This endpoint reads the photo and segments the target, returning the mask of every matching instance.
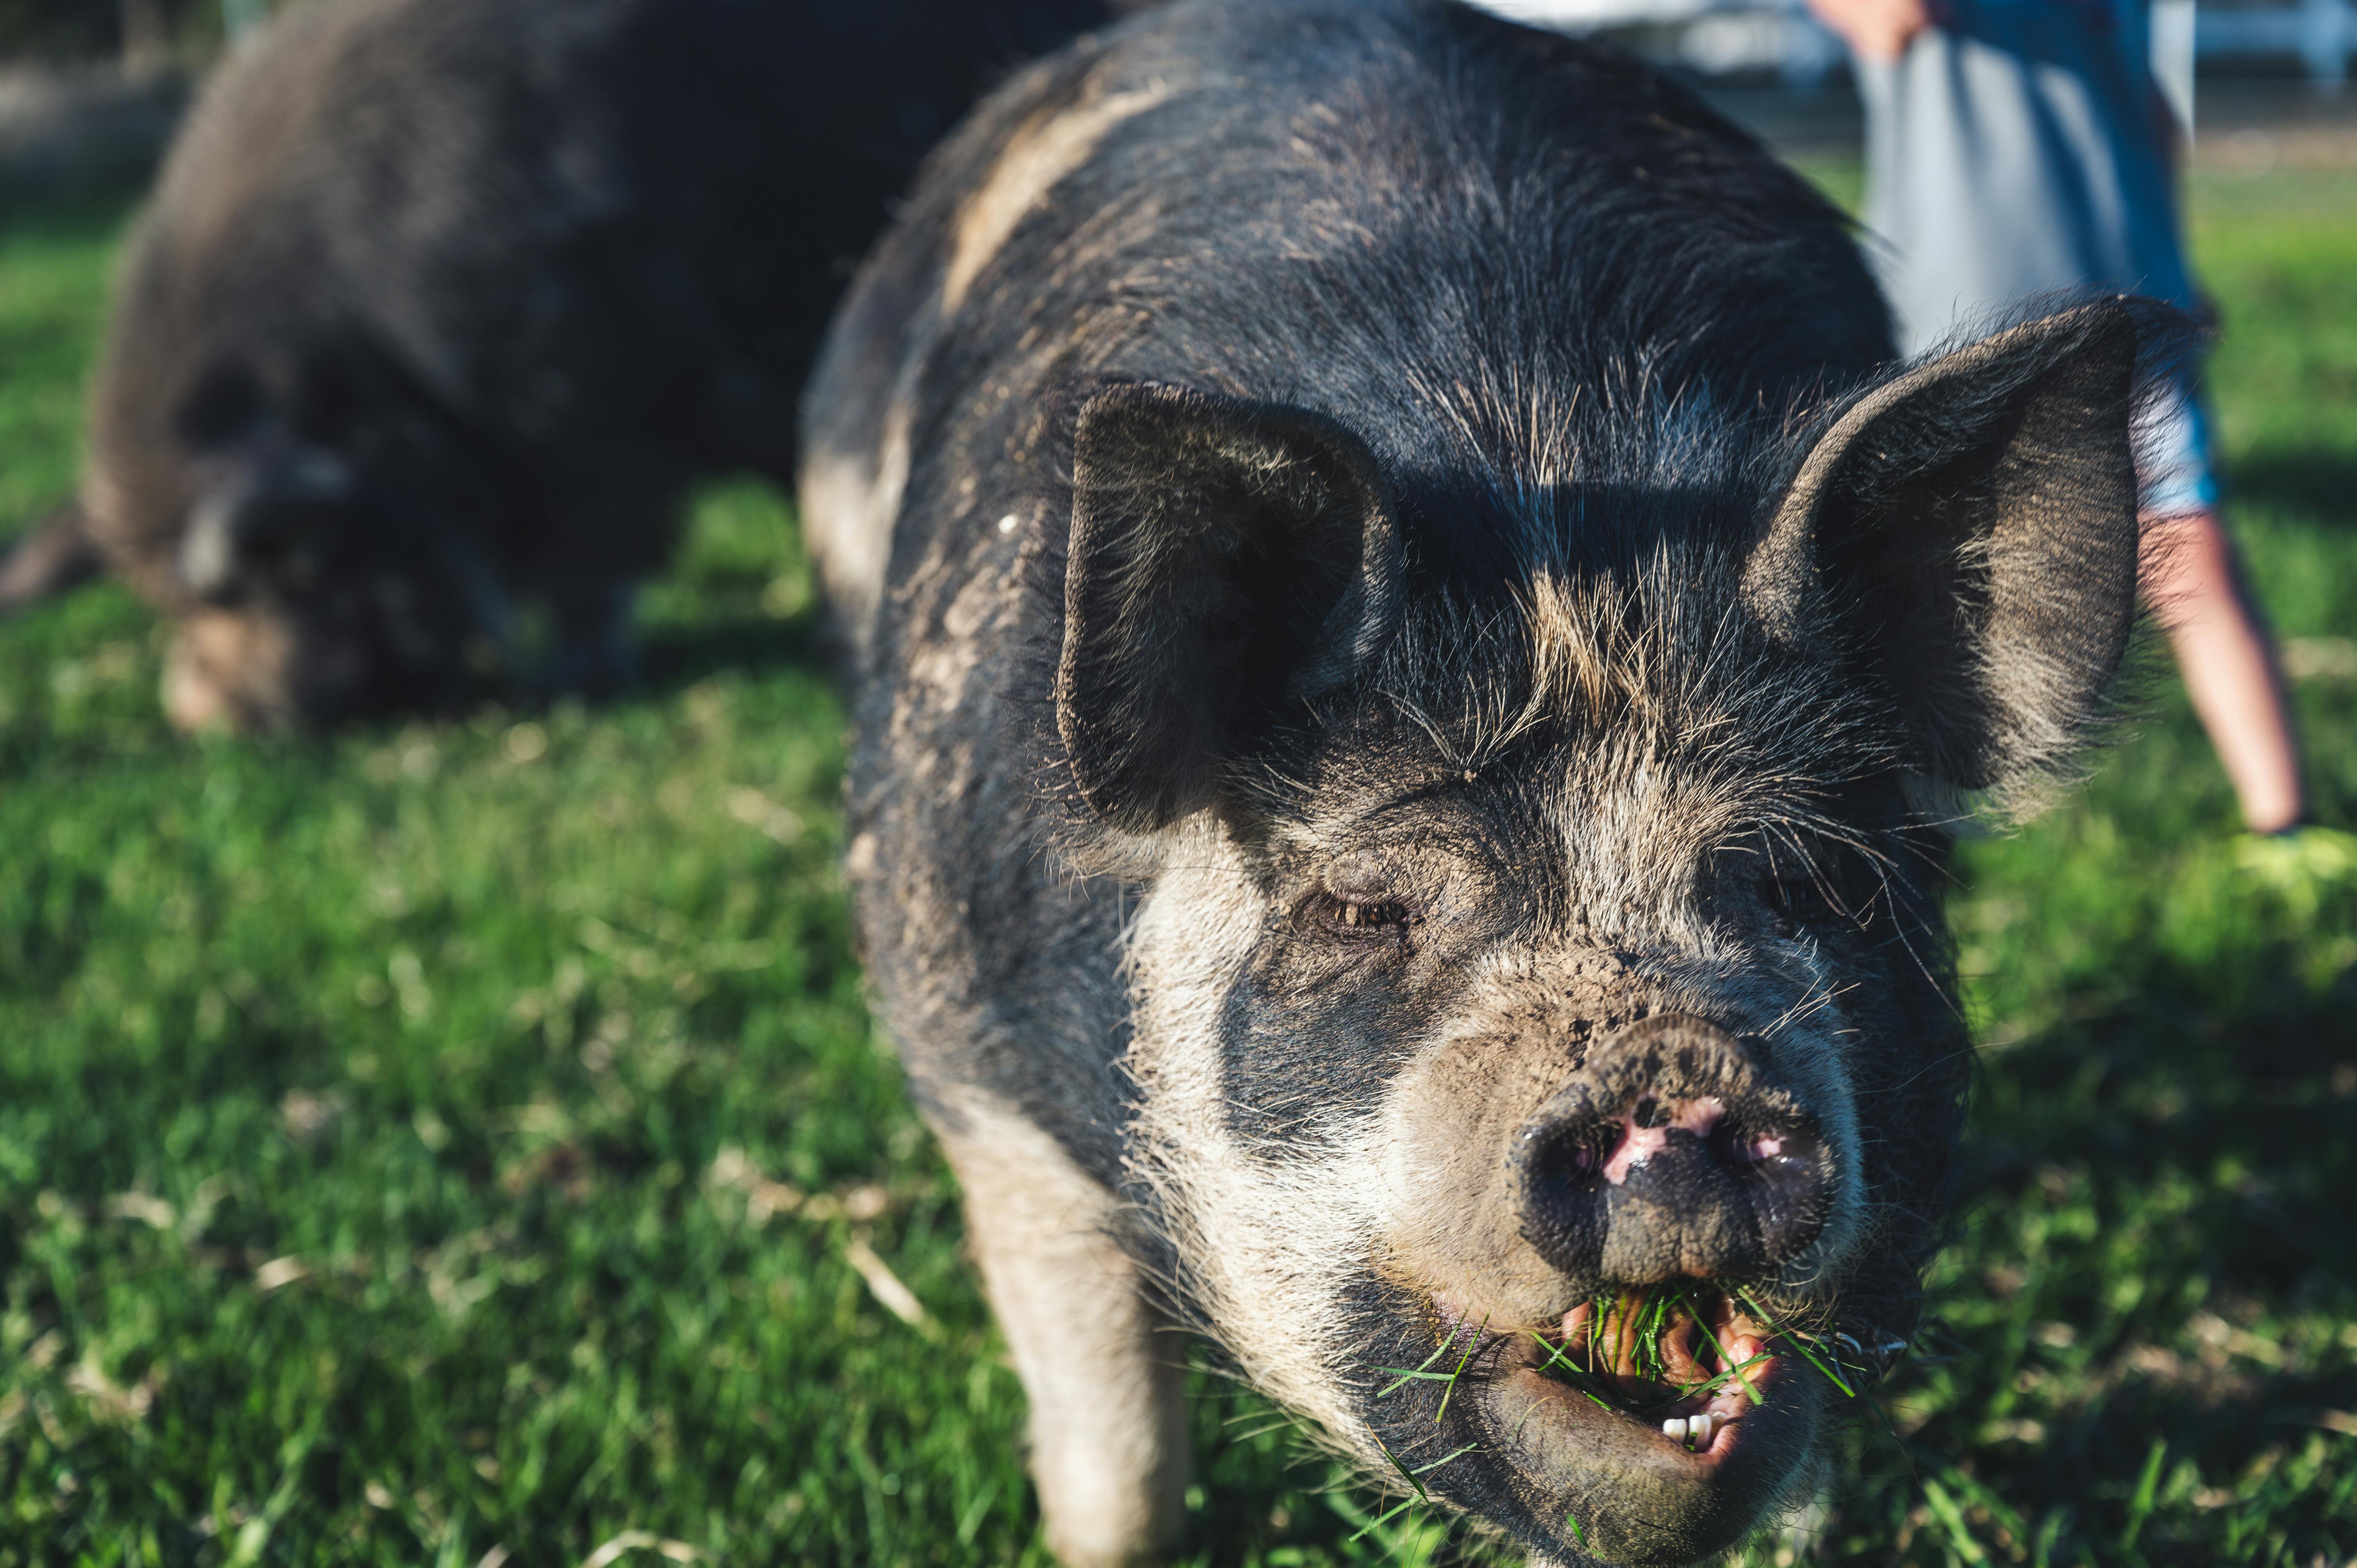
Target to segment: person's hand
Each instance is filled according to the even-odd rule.
[[[1885,63],[1896,61],[1917,34],[1940,23],[1945,8],[1935,0],[1805,0],[1815,17],[1842,38],[1861,59]]]

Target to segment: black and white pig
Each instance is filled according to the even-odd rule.
[[[1191,1329],[1379,1477],[1397,1465],[1552,1562],[1686,1563],[1733,1543],[1808,1488],[1844,1397],[1904,1346],[1942,1224],[1968,1066],[1939,907],[1945,824],[1964,801],[2027,802],[2098,723],[2133,620],[2138,532],[2128,435],[2139,352],[2175,328],[2132,301],[2095,301],[1897,368],[1883,306],[1836,211],[1743,134],[1629,58],[1430,0],[1198,0],[1135,21],[1029,69],[945,145],[845,301],[807,400],[802,498],[829,595],[859,642],[849,865],[879,1005],[963,1188],[983,1278],[1029,1394],[1032,1459],[1052,1547],[1071,1564],[1129,1563],[1173,1541],[1189,1470],[1173,1325]],[[1651,1314],[1616,1353],[1598,1325]]]
[[[179,623],[165,685],[168,712],[181,725],[306,724],[440,699],[486,659],[517,665],[518,607],[541,600],[554,621],[552,682],[596,689],[628,672],[630,587],[667,556],[683,493],[695,476],[744,469],[791,483],[795,402],[830,306],[922,154],[1009,65],[1112,15],[1099,0],[334,0],[291,13],[222,68],[193,112],[132,240],[91,402],[81,507],[0,572],[0,600],[16,603],[71,581],[76,527],[143,596]]]

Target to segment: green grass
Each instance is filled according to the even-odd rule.
[[[651,678],[629,701],[356,732],[317,743],[187,743],[160,725],[153,623],[110,585],[0,628],[0,1563],[277,1563],[571,1564],[620,1537],[649,1564],[673,1541],[729,1563],[1045,1562],[1017,1450],[1022,1399],[962,1257],[954,1193],[865,1015],[836,870],[843,709],[820,671],[791,519],[760,490],[707,496],[685,557],[648,601]],[[2357,875],[2345,865],[2246,864],[2219,771],[2171,686],[2089,789],[2029,831],[1968,847],[1956,908],[1986,1063],[1959,1241],[1938,1268],[1929,1356],[1884,1393],[1889,1428],[1861,1422],[1810,1531],[1829,1560],[1913,1563],[2339,1563],[2357,1548]],[[2254,572],[2287,634],[2317,640],[2357,634],[2357,181],[2278,176],[2196,187],[2198,245],[2231,328],[2215,368]],[[45,199],[0,211],[0,532],[61,499],[121,203]],[[1257,1401],[1205,1378],[1196,1412],[1205,1464],[1200,1562],[1276,1565],[1428,1559],[1465,1536],[1347,1490]],[[2357,806],[2357,681],[2327,673],[2300,685],[2324,818],[2346,829]],[[921,1330],[888,1311],[850,1260],[870,1247],[927,1309]]]

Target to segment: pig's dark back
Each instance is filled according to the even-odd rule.
[[[909,421],[919,467],[1005,469],[985,455],[1007,441],[1051,484],[1050,436],[1078,385],[1104,378],[1168,381],[1318,409],[1366,436],[1413,506],[1450,510],[1463,499],[1416,495],[1412,476],[1468,469],[1466,440],[1511,467],[1530,432],[1452,429],[1409,413],[1462,392],[1505,419],[1528,412],[1533,388],[1592,386],[1638,363],[1647,383],[1628,392],[1740,419],[1851,380],[1893,355],[1887,312],[1837,210],[1699,99],[1610,48],[1511,27],[1460,6],[1379,0],[1270,0],[1270,4],[1178,5],[1027,72],[945,148],[849,301],[806,408],[813,452],[857,453],[889,417]],[[1040,194],[1017,188],[1079,143],[1086,151],[1008,228],[982,209]],[[922,385],[921,403],[894,406],[894,387]]]
[[[903,884],[898,854],[965,868],[957,885],[868,900],[871,961],[966,999],[984,1072],[1108,1175],[1125,1090],[1110,1064],[1123,1031],[1114,884],[1064,880],[1055,853],[1059,768],[1051,691],[1061,633],[1073,409],[1104,381],[1162,381],[1325,413],[1368,442],[1410,521],[1412,596],[1507,591],[1535,518],[1621,553],[1645,526],[1753,528],[1762,477],[1747,469],[1796,403],[1847,386],[1893,355],[1887,312],[1837,210],[1735,126],[1614,48],[1513,27],[1464,7],[1405,0],[1203,0],[1149,14],[1027,70],[943,146],[841,311],[805,403],[804,512],[832,597],[866,652],[853,789],[856,865],[885,887]],[[1534,494],[1599,490],[1632,472],[1652,491],[1724,490],[1725,507],[1534,505]],[[906,914],[944,898],[973,912],[954,926]],[[1544,553],[1577,559],[1577,537]]]

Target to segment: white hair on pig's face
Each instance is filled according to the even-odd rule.
[[[1253,1382],[1370,1464],[1381,1462],[1344,1381],[1351,1348],[1344,1342],[1343,1290],[1362,1273],[1378,1233],[1382,1170],[1377,1126],[1340,1129],[1299,1140],[1278,1160],[1246,1146],[1229,1112],[1223,1022],[1228,997],[1264,938],[1270,908],[1236,843],[1208,815],[1198,815],[1173,833],[1164,871],[1131,926],[1128,956],[1135,1009],[1129,1064],[1142,1098],[1132,1133],[1133,1175],[1146,1185],[1176,1257],[1180,1292]]]

